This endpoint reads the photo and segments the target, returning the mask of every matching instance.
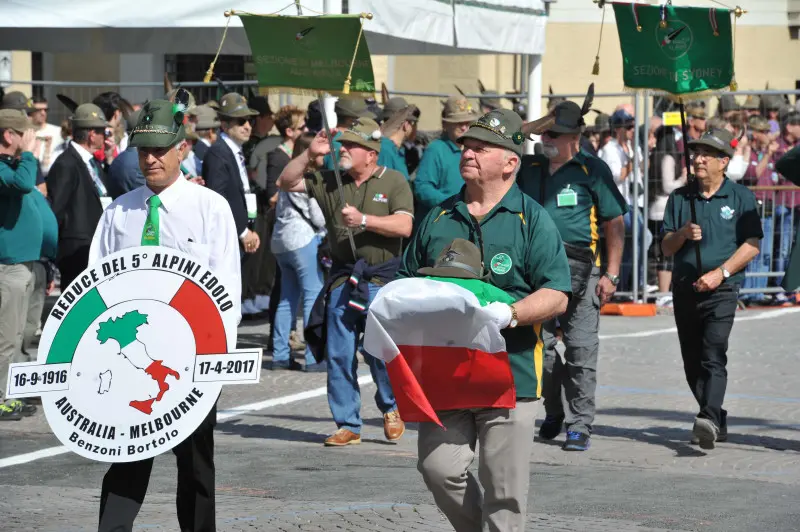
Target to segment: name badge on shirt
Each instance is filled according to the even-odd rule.
[[[575,207],[578,203],[578,196],[576,191],[570,188],[570,184],[557,195],[557,207]]]
[[[114,200],[109,196],[101,196],[100,199],[103,210],[107,209],[111,204]]]
[[[257,216],[257,204],[256,195],[253,193],[246,193],[245,196],[248,219],[255,219]]]

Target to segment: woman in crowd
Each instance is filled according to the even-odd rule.
[[[318,249],[325,232],[325,220],[317,202],[305,193],[289,192],[279,192],[276,207],[276,219],[271,241],[271,248],[280,269],[280,297],[273,326],[273,356],[272,369],[302,369],[309,372],[325,371],[325,363],[317,363],[308,346],[305,352],[305,366],[301,367],[292,357],[289,342],[290,334],[296,324],[298,305],[302,297],[304,324],[307,324],[312,307],[323,285],[322,269],[318,257]],[[275,118],[275,124],[283,140],[282,144],[268,155],[267,177],[276,179],[294,155],[300,140],[306,130],[305,121],[305,112],[292,105],[280,109]]]

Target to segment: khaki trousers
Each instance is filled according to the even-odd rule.
[[[34,279],[32,271],[33,264],[28,263],[9,265],[0,265],[0,399],[4,398],[8,375],[9,364],[15,359],[20,356],[29,302],[32,294]]]
[[[519,400],[515,409],[475,409],[437,412],[446,430],[432,423],[420,423],[418,443],[418,468],[439,509],[443,512],[457,532],[508,532],[524,530],[525,525],[531,455],[535,419],[539,401]],[[480,443],[478,480],[468,469],[474,460],[476,443]]]

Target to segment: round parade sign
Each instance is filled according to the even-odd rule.
[[[168,451],[194,432],[215,405],[223,384],[258,383],[260,376],[262,349],[237,350],[235,344],[238,321],[229,292],[223,280],[202,263],[179,250],[163,247],[136,247],[117,252],[90,266],[65,289],[49,314],[42,333],[36,362],[11,364],[6,390],[9,398],[40,396],[51,430],[68,449],[86,458],[106,462],[129,462],[149,458]]]

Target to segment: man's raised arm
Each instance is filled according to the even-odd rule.
[[[306,192],[303,180],[305,174],[308,170],[322,167],[322,160],[330,151],[329,139],[326,133],[323,129],[315,137],[305,152],[290,161],[284,169],[277,181],[277,185],[281,190],[289,192]],[[331,130],[331,134],[335,134],[335,130]]]

